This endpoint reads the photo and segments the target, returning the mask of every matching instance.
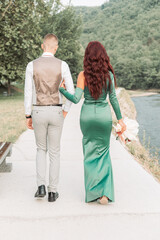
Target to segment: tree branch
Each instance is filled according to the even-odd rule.
[[[12,5],[13,1],[11,0],[3,13],[1,18],[0,21],[2,20],[10,6]]]

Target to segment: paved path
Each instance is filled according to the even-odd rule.
[[[33,196],[36,190],[35,177],[35,144],[33,132],[29,130],[23,133],[14,146],[12,156],[7,160],[13,162],[13,171],[10,173],[0,173],[0,240],[54,240],[93,240],[97,239],[106,240],[160,240],[160,184],[135,161],[132,157],[112,135],[111,141],[111,154],[115,188],[115,202],[106,206],[102,206],[95,203],[86,204],[84,201],[83,160],[82,147],[81,141],[82,137],[79,126],[79,115],[82,102],[77,105],[73,105],[70,112],[65,121],[62,138],[61,165],[61,169],[59,189],[60,197],[55,203],[48,203],[47,199],[39,200],[35,200]]]

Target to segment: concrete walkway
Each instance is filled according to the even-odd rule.
[[[82,137],[79,125],[79,115],[82,102],[77,105],[73,105],[65,121],[62,138],[61,157],[61,169],[59,189],[60,198],[54,203],[48,203],[46,198],[42,200],[35,200],[33,196],[36,190],[35,167],[35,159],[36,149],[33,131],[29,130],[23,133],[14,146],[12,156],[7,160],[13,162],[13,169],[11,173],[0,173],[0,240],[60,240],[95,240],[99,239],[104,240],[160,240],[160,184],[136,162],[133,158],[113,136],[111,139],[111,153],[115,190],[115,202],[106,206],[102,206],[95,203],[85,204],[84,199],[83,158],[82,147],[81,141]]]

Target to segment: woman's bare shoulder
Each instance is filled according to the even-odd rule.
[[[84,79],[85,81],[84,75],[84,71],[81,71],[78,76],[77,85],[77,87],[79,87],[83,89],[84,89]]]
[[[84,71],[81,71],[78,76],[84,78]]]

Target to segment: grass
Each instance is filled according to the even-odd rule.
[[[8,141],[13,142],[15,142],[22,132],[26,130],[24,114],[24,99],[23,95],[16,95],[18,96],[6,97],[1,96],[0,99],[0,142]]]
[[[151,157],[149,153],[149,150],[143,146],[141,144],[138,140],[138,142],[133,141],[132,143],[127,146],[127,147],[130,152],[139,163],[150,173],[159,181],[160,181],[160,163],[159,165],[158,157],[155,156]]]

